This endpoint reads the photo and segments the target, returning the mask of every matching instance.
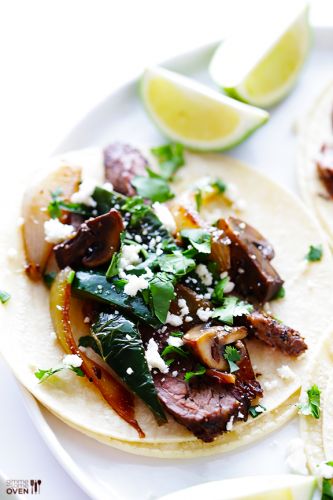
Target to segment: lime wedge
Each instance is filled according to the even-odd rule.
[[[263,476],[253,476],[229,479],[220,481],[215,481],[202,484],[175,492],[158,499],[160,500],[201,500],[204,498],[209,498],[209,500],[311,500],[313,496],[316,485],[316,479],[311,476],[304,476],[285,474],[286,475]]]
[[[289,2],[287,11],[283,10],[277,13],[272,10],[258,20],[256,26],[250,23],[240,34],[232,36],[220,45],[213,56],[210,66],[210,74],[215,83],[224,89],[226,93],[243,101],[257,106],[270,107],[282,99],[292,88],[308,53],[311,39],[308,17],[308,7],[296,1],[295,5]]]
[[[198,150],[222,150],[227,149],[241,142],[257,128],[268,120],[269,116],[267,112],[239,102],[186,77],[159,67],[155,67],[146,70],[143,76],[141,84],[142,99],[149,114],[155,123],[165,135],[172,140],[179,142],[191,149]]]

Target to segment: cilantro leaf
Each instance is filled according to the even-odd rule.
[[[217,192],[222,194],[223,193],[226,191],[227,187],[227,186],[221,179],[217,178],[216,180],[211,183],[211,186],[216,189]]]
[[[229,277],[227,276],[221,280],[216,284],[213,292],[212,297],[213,302],[217,304],[221,304],[223,302],[224,296],[224,289],[226,285],[229,281]]]
[[[202,191],[199,187],[194,194],[194,195],[196,206],[197,211],[200,212],[202,205]]]
[[[132,180],[132,184],[136,189],[138,193],[141,197],[150,199],[154,202],[164,202],[174,197],[174,195],[171,191],[167,181],[161,178],[155,178],[143,176],[137,176]]]
[[[206,369],[204,366],[200,365],[197,371],[188,371],[185,373],[184,380],[188,382],[188,381],[194,377],[203,375],[206,373]]]
[[[285,288],[282,286],[281,286],[277,293],[274,296],[271,300],[277,300],[285,297]]]
[[[245,301],[241,300],[234,296],[224,298],[223,303],[221,307],[215,309],[212,314],[212,318],[218,318],[220,321],[229,325],[233,325],[233,318],[237,316],[241,316],[253,311],[253,306]]]
[[[151,294],[153,309],[155,316],[162,322],[160,323],[165,323],[169,309],[171,301],[174,297],[174,288],[172,280],[169,276],[164,273],[157,273],[154,277],[149,283],[149,289]]]
[[[48,369],[44,370],[40,369],[33,374],[38,378],[40,382],[39,383],[43,382],[56,373],[63,370],[65,368],[63,367],[58,367],[60,368]]]
[[[239,368],[237,364],[236,365],[236,361],[240,361],[241,357],[239,352],[238,351],[234,346],[228,345],[227,345],[224,352],[224,358],[228,361],[229,365],[230,373],[232,373],[239,370]]]
[[[176,143],[170,143],[151,149],[151,153],[157,158],[161,172],[161,174],[165,179],[170,180],[178,169],[185,164],[184,159],[184,149],[182,144]]]
[[[315,246],[311,245],[310,245],[308,253],[306,255],[306,259],[310,262],[320,261],[323,255],[323,252],[322,245]]]
[[[179,331],[173,331],[175,332],[171,332],[170,335],[171,336],[176,337],[180,337],[180,339],[183,335],[183,332]]]
[[[181,231],[181,236],[189,241],[194,248],[200,253],[206,254],[210,254],[211,250],[211,234],[205,230],[201,229],[186,229]]]
[[[266,411],[266,407],[262,406],[264,405],[258,404],[260,405],[252,406],[249,409],[250,416],[251,414],[252,418],[255,418],[259,416],[259,415],[265,411]]]
[[[194,260],[185,256],[179,252],[180,253],[168,254],[164,254],[158,257],[157,261],[160,268],[164,272],[173,274],[176,276],[181,276],[185,275],[193,270],[197,266]]]
[[[307,395],[308,401],[304,403],[298,404],[299,413],[306,415],[312,415],[316,419],[320,419],[320,390],[316,384],[315,384],[307,391]]]
[[[3,290],[0,290],[0,301],[3,305],[4,304],[11,298],[11,295],[7,292]]]
[[[69,369],[74,372],[77,376],[84,377],[84,373],[80,367],[69,366]]]
[[[163,350],[161,354],[161,357],[164,358],[169,355],[172,354],[176,354],[184,358],[187,358],[189,355],[190,354],[182,349],[183,348],[173,346],[171,345],[167,345]]]
[[[111,261],[105,275],[107,279],[108,278],[111,278],[119,274],[119,266],[121,255],[121,253],[119,252],[115,252],[112,256]]]
[[[67,202],[61,199],[62,190],[59,188],[49,194],[51,194],[51,200],[48,206],[48,212],[51,218],[57,218],[61,217],[63,210],[82,215],[88,218],[91,214],[91,210],[86,206],[84,204]]]
[[[329,500],[333,499],[333,485],[332,480],[325,478],[323,478],[322,485],[322,495],[321,499],[324,500]],[[326,465],[333,467],[333,463],[332,461],[330,462],[326,462]]]

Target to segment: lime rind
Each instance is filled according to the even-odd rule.
[[[182,143],[188,150],[199,152],[218,152],[228,150],[240,144],[256,131],[256,130],[267,122],[269,118],[268,112],[233,99],[192,80],[189,78],[159,67],[148,68],[145,72],[139,83],[139,89],[140,95],[148,115],[162,134],[169,139]],[[237,130],[231,134],[213,141],[190,140],[177,133],[164,123],[152,108],[147,95],[147,90],[150,80],[155,77],[164,77],[174,85],[186,90],[194,95],[206,95],[210,100],[215,99],[217,103],[226,106],[238,113],[242,120],[240,129],[241,133]]]
[[[224,42],[217,48],[211,60],[209,69],[211,77],[219,87],[222,90],[229,96],[242,102],[256,106],[267,108],[273,107],[291,92],[299,77],[299,73],[307,58],[313,41],[312,31],[309,22],[309,8],[306,3],[296,16],[291,22],[286,30],[280,34],[280,37],[273,41],[273,43],[267,45],[266,51],[257,58],[253,57],[254,63],[251,69],[249,67],[240,80],[232,85],[226,85],[221,76],[221,71],[222,61],[219,68],[220,51],[223,49]],[[251,96],[246,87],[247,80],[250,75],[264,60],[287,33],[299,28],[300,32],[299,40],[300,42],[299,46],[301,53],[296,68],[291,72],[289,77],[280,87],[260,96]],[[225,75],[229,74],[226,68]]]

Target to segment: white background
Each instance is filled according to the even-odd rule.
[[[0,0],[0,142],[1,146],[0,183],[6,183],[6,169],[12,168],[23,171],[47,157],[70,128],[99,101],[127,79],[137,74],[148,65],[211,40],[218,39],[231,31],[240,20],[249,22],[261,13],[260,1],[244,0],[155,0],[33,1]],[[43,480],[41,499],[86,500],[86,496],[58,464],[43,442],[27,414],[18,386],[9,370],[0,359],[0,471],[10,478],[39,478]],[[333,0],[313,0],[312,20],[318,24],[333,24]],[[0,337],[6,334],[0,327]]]

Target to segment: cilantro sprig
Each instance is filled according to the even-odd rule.
[[[206,372],[206,368],[202,365],[200,365],[196,371],[187,371],[184,376],[184,380],[187,382],[193,378],[194,377],[201,376],[205,374]]]
[[[7,292],[3,290],[0,290],[0,301],[3,305],[4,304],[9,301],[9,300],[11,297],[11,295]]]
[[[192,228],[194,229],[188,229],[182,230],[180,234],[184,239],[189,241],[189,242],[199,253],[206,254],[210,254],[211,250],[211,235],[207,230]]]
[[[313,262],[320,261],[322,258],[323,254],[323,250],[322,245],[314,246],[315,245],[310,245],[309,250],[305,257],[309,262]]]
[[[76,367],[71,365],[67,366],[62,366],[55,368],[48,369],[42,370],[44,369],[39,369],[35,372],[34,373],[35,377],[39,380],[39,384],[45,381],[53,375],[65,369],[68,369],[72,371],[78,376],[83,377],[84,373],[80,367]]]
[[[239,370],[239,366],[235,362],[240,361],[241,357],[239,352],[234,346],[228,345],[227,345],[224,352],[224,358],[228,361],[230,372],[231,373],[233,373]]]
[[[51,218],[57,218],[61,217],[63,210],[67,211],[88,217],[91,215],[91,211],[88,207],[83,204],[67,202],[63,200],[60,196],[62,195],[62,191],[59,187],[56,190],[50,193],[51,197],[51,200],[48,206],[48,212]]]
[[[233,324],[234,317],[241,316],[245,315],[253,311],[253,306],[245,301],[239,299],[235,296],[232,296],[224,298],[222,306],[215,309],[212,314],[212,317],[217,319],[222,322],[232,326]]]
[[[332,480],[327,478],[323,478],[322,483],[322,495],[321,499],[324,500],[329,500],[333,499],[333,484]],[[327,463],[326,461],[326,465],[333,467],[333,463],[332,461],[328,461]]]
[[[168,180],[172,179],[172,178],[178,169],[185,164],[184,157],[184,149],[182,144],[176,143],[171,143],[156,147],[151,149],[151,153],[157,158],[162,177]]]
[[[307,390],[307,401],[298,405],[299,411],[302,415],[311,416],[319,420],[321,411],[320,406],[320,401],[321,391],[315,383],[311,388]]]

